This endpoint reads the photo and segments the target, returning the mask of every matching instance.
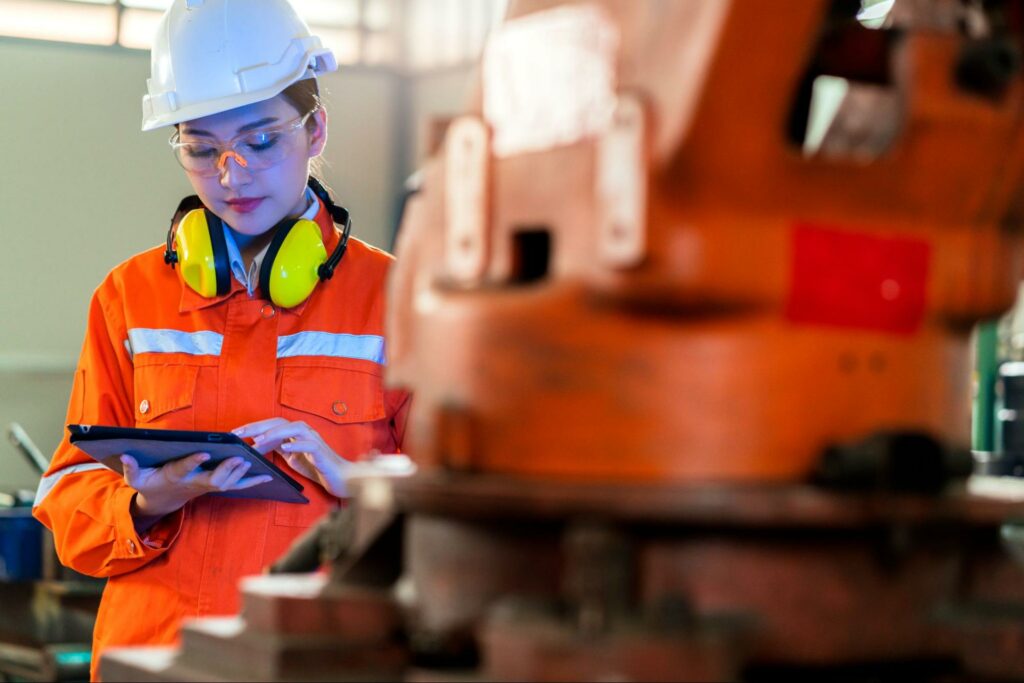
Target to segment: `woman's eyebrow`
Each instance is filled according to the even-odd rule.
[[[269,124],[277,122],[279,119],[276,117],[267,117],[245,125],[239,128],[236,132],[239,134],[263,127]]]
[[[266,117],[247,124],[237,129],[236,134],[240,134],[263,127],[269,124],[277,122],[279,119],[276,117]],[[211,132],[199,129],[189,127],[183,131],[190,135],[210,137],[215,137]]]

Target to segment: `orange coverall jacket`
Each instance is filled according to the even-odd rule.
[[[393,257],[353,238],[332,280],[319,283],[310,298],[293,309],[281,310],[257,294],[254,298],[233,278],[229,294],[208,300],[189,289],[163,261],[163,248],[154,248],[131,258],[109,273],[92,298],[86,336],[75,376],[67,417],[68,423],[126,426],[162,429],[227,431],[244,424],[274,416],[306,421],[340,455],[352,460],[371,452],[396,453],[401,445],[409,397],[404,392],[386,391],[381,384],[385,355],[383,332],[385,276]],[[134,491],[119,477],[70,444],[66,433],[39,488],[33,514],[53,532],[60,561],[83,574],[109,578],[99,609],[93,643],[93,678],[101,651],[110,646],[174,643],[181,618],[237,613],[239,577],[260,573],[283,553],[298,535],[340,502],[317,484],[292,471],[277,453],[272,460],[304,485],[310,505],[209,496],[198,497],[139,537],[129,509]],[[317,217],[329,253],[340,237],[322,202]]]

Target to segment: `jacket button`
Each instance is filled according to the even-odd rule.
[[[135,553],[136,551],[136,545],[133,540],[129,539],[127,543],[128,548],[131,553]]]
[[[147,414],[150,409],[150,404],[147,399],[143,399],[139,405],[139,410],[141,414]]]
[[[261,312],[262,317],[266,319],[272,318],[276,314],[276,310],[273,305],[267,304],[262,307]]]
[[[336,415],[340,416],[344,416],[348,412],[348,408],[347,404],[341,401],[336,401],[332,406],[332,410]]]

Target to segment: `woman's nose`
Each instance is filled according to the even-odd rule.
[[[217,164],[221,186],[228,187],[246,183],[251,176],[248,170],[248,163],[245,158],[233,150],[228,150],[223,152]]]

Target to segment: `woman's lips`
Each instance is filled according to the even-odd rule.
[[[249,213],[255,211],[263,201],[263,198],[246,198],[244,199],[238,199],[230,200],[226,202],[231,208],[234,211],[238,213]]]

